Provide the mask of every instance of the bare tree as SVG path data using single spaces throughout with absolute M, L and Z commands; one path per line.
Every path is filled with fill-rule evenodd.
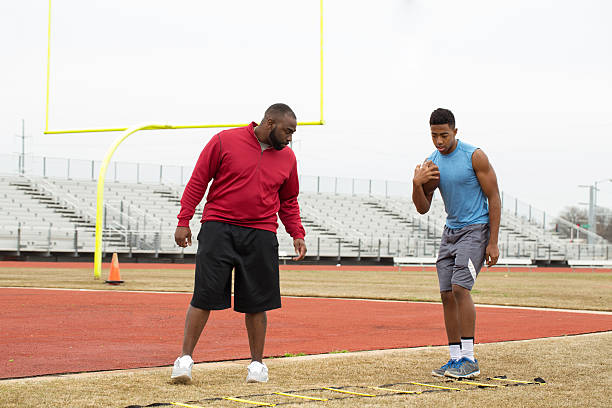
M 596 217 L 596 233 L 607 240 L 612 242 L 612 211 L 603 207 L 598 207 Z M 578 226 L 583 226 L 588 224 L 588 213 L 585 209 L 575 206 L 567 207 L 559 214 L 559 218 L 562 218 Z M 571 236 L 569 230 L 570 228 L 560 223 L 557 226 L 557 232 L 567 236 Z
M 570 207 L 566 207 L 559 215 L 559 217 L 571 222 L 576 225 L 583 225 L 588 223 L 588 216 L 587 211 L 576 206 L 572 206 Z

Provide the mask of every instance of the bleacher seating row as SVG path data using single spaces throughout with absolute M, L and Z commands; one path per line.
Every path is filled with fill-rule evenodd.
M 419 215 L 408 197 L 388 197 L 360 195 L 302 192 L 299 197 L 302 219 L 307 232 L 308 255 L 315 257 L 359 258 L 404 257 L 436 257 L 445 217 L 443 204 L 436 193 L 429 214 Z M 97 182 L 93 180 L 72 180 L 12 175 L 0 175 L 0 251 L 92 252 L 94 248 L 95 217 Z M 104 191 L 104 251 L 166 254 L 195 253 L 196 245 L 183 250 L 175 245 L 173 236 L 183 187 L 170 184 L 151 184 L 107 182 Z M 577 258 L 608 259 L 609 245 L 588 246 L 582 241 L 569 239 L 515 215 L 510 211 L 503 211 L 499 241 L 502 258 L 527 258 L 533 260 L 565 260 L 576 257 L 576 244 L 580 253 Z M 279 221 L 279 252 L 293 254 L 292 241 Z M 195 236 L 199 230 L 199 222 L 203 208 L 203 202 L 198 208 L 190 226 Z

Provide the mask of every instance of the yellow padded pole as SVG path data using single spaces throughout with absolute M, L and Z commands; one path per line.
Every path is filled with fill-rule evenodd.
M 95 243 L 94 264 L 94 279 L 100 279 L 101 274 L 102 254 L 103 215 L 104 209 L 103 202 L 105 178 L 106 172 L 112 156 L 119 145 L 128 137 L 132 134 L 141 130 L 164 129 L 170 128 L 170 125 L 148 124 L 141 124 L 129 128 L 116 139 L 107 152 L 100 169 L 97 186 L 96 215 Z

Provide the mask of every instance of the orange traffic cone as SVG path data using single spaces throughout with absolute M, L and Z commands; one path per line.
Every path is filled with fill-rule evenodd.
M 120 274 L 118 258 L 117 253 L 113 253 L 109 275 L 109 279 L 105 281 L 107 283 L 113 285 L 118 285 L 124 282 L 120 278 Z

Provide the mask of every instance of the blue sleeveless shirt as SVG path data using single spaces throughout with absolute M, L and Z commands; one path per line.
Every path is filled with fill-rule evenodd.
M 488 201 L 483 192 L 472 166 L 472 155 L 477 148 L 457 139 L 457 146 L 452 153 L 445 155 L 436 150 L 427 158 L 438 166 L 440 173 L 439 189 L 447 212 L 446 227 L 453 229 L 457 229 L 474 224 L 485 224 L 489 223 Z

